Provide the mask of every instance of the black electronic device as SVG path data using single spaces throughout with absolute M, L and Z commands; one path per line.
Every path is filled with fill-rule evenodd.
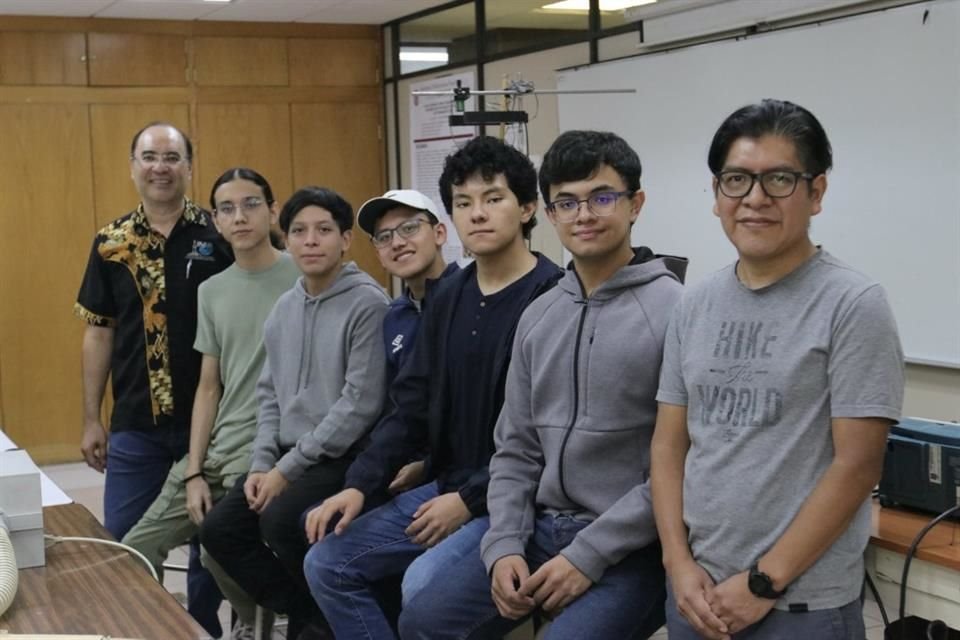
M 891 428 L 878 495 L 881 506 L 901 506 L 937 513 L 941 513 L 960 503 L 960 425 L 951 423 L 911 418 L 906 418 Z

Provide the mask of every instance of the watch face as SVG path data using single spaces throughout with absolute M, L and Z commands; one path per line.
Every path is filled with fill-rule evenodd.
M 765 585 L 762 576 L 761 576 L 754 572 L 750 572 L 748 580 L 748 586 L 750 591 L 756 595 L 759 595 L 763 590 Z
M 759 597 L 771 599 L 776 599 L 778 596 L 773 588 L 772 581 L 767 575 L 755 569 L 750 571 L 748 578 L 748 588 L 753 594 Z

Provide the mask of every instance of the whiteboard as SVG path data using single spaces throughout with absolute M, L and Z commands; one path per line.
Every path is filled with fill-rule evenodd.
M 812 220 L 811 238 L 837 257 L 885 285 L 893 308 L 908 361 L 960 368 L 960 2 L 940 0 L 823 23 L 679 49 L 558 72 L 558 89 L 636 88 L 636 95 L 559 95 L 559 129 L 608 129 L 622 135 L 640 154 L 647 200 L 631 239 L 661 252 L 687 256 L 691 260 L 687 280 L 691 283 L 737 259 L 712 211 L 713 197 L 706 157 L 711 138 L 722 120 L 736 108 L 769 97 L 791 100 L 811 110 L 822 123 L 833 145 L 834 161 L 821 213 Z

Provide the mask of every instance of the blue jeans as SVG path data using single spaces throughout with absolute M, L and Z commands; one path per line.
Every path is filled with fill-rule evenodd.
M 413 515 L 420 505 L 438 495 L 437 483 L 429 483 L 397 496 L 390 502 L 359 517 L 339 536 L 331 534 L 312 547 L 305 559 L 304 570 L 311 592 L 337 637 L 350 639 L 387 640 L 396 636 L 378 602 L 373 584 L 389 577 L 401 575 L 417 558 L 425 553 L 426 548 L 411 541 L 404 531 L 413 520 Z M 434 558 L 441 562 L 444 555 L 441 548 L 448 544 L 455 545 L 460 534 L 476 539 L 486 529 L 487 518 L 473 520 L 450 536 L 434 549 Z M 418 568 L 416 582 L 427 578 L 440 567 L 430 562 Z
M 104 496 L 104 527 L 119 541 L 144 514 L 159 494 L 171 467 L 187 453 L 189 445 L 189 431 L 180 429 L 158 429 L 149 431 L 126 431 L 110 432 L 109 439 Z M 223 598 L 213 578 L 201 564 L 199 543 L 194 538 L 191 542 L 187 577 L 188 611 L 213 637 L 219 637 L 223 632 L 218 617 L 218 610 Z
M 572 602 L 554 619 L 544 637 L 550 640 L 578 640 L 586 638 L 629 640 L 649 637 L 663 624 L 664 578 L 659 544 L 655 543 L 629 555 L 617 564 L 608 568 L 597 583 Z M 399 628 L 402 639 L 498 639 L 525 621 L 501 618 L 491 597 L 491 584 L 477 546 L 458 563 L 437 574 L 433 581 L 408 602 L 401 614 Z M 541 514 L 537 519 L 534 534 L 526 549 L 527 562 L 532 572 L 554 557 L 573 540 L 574 536 L 589 523 L 569 517 Z
M 407 568 L 402 580 L 402 601 L 405 606 L 422 590 L 429 585 L 439 574 L 460 561 L 464 557 L 478 548 L 482 538 L 489 527 L 489 517 L 484 517 L 471 520 L 439 544 L 429 549 L 421 555 Z
M 865 632 L 862 615 L 862 601 L 858 599 L 848 604 L 837 608 L 817 610 L 805 612 L 791 612 L 774 609 L 764 618 L 732 636 L 737 640 L 805 640 L 813 638 L 820 640 L 864 640 Z M 668 589 L 666 608 L 667 627 L 670 640 L 698 640 L 702 637 L 697 633 L 677 609 L 672 590 Z

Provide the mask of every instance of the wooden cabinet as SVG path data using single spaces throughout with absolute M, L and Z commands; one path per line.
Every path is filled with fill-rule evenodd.
M 86 42 L 84 33 L 67 32 L 63 33 L 31 32 L 0 32 L 0 84 L 9 85 L 87 85 Z
M 71 314 L 94 234 L 90 136 L 86 105 L 0 105 L 0 137 L 4 142 L 4 153 L 0 155 L 0 193 L 4 194 L 3 212 L 0 216 L 0 330 L 0 361 L 5 429 L 17 444 L 27 449 L 39 461 L 78 459 L 82 421 L 79 353 L 83 324 Z
M 288 70 L 286 40 L 281 38 L 229 37 L 198 37 L 193 40 L 195 77 L 196 83 L 201 86 L 286 86 L 288 82 Z
M 187 84 L 187 70 L 186 37 L 179 35 L 132 33 L 93 33 L 88 34 L 89 83 L 93 86 L 183 86 Z
M 384 143 L 381 136 L 380 33 L 377 27 L 329 25 L 184 22 L 5 16 L 0 24 L 0 138 L 5 144 L 0 159 L 0 401 L 0 423 L 40 464 L 78 460 L 82 421 L 81 340 L 85 325 L 71 312 L 96 230 L 135 207 L 139 199 L 130 176 L 130 141 L 136 131 L 152 121 L 168 121 L 187 132 L 194 144 L 191 197 L 206 207 L 212 182 L 229 167 L 248 166 L 267 176 L 281 205 L 299 185 L 318 184 L 336 189 L 356 207 L 384 191 Z M 350 257 L 387 287 L 389 281 L 364 233 L 357 231 Z
M 289 43 L 290 71 L 290 85 L 295 86 L 378 86 L 380 82 L 380 56 L 379 41 L 374 42 L 368 39 L 322 39 L 290 38 Z
M 383 193 L 383 145 L 380 134 L 381 113 L 378 104 L 296 104 L 292 106 L 292 125 L 297 134 L 293 141 L 294 180 L 297 185 L 314 184 L 333 188 L 352 204 L 355 211 L 365 200 Z M 362 230 L 355 228 L 353 244 L 348 255 L 385 287 L 389 288 L 389 277 L 381 266 L 371 243 Z

